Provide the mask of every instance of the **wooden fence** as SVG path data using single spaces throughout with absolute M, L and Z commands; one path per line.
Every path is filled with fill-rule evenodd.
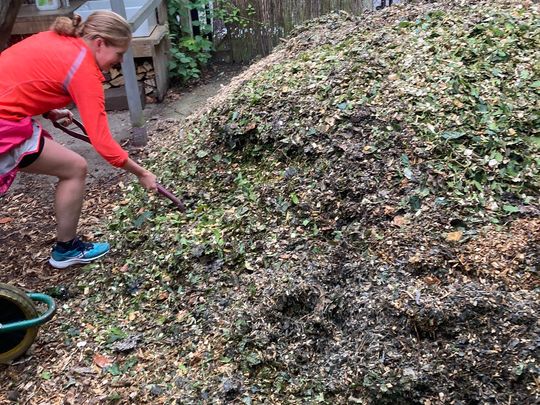
M 321 16 L 332 11 L 343 10 L 353 14 L 359 14 L 364 11 L 373 9 L 375 3 L 371 0 L 231 0 L 241 10 L 247 10 L 249 6 L 253 7 L 255 14 L 249 18 L 254 21 L 244 28 L 238 27 L 225 31 L 224 27 L 217 26 L 216 38 L 219 42 L 217 56 L 227 62 L 247 62 L 255 57 L 267 55 L 278 42 L 290 32 L 294 26 L 307 20 Z M 220 2 L 216 2 L 218 7 Z

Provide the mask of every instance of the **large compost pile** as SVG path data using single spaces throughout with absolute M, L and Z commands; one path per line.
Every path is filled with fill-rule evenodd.
M 132 186 L 110 220 L 118 264 L 97 265 L 77 281 L 78 299 L 64 304 L 73 311 L 65 344 L 74 346 L 82 340 L 91 349 L 79 358 L 103 368 L 101 377 L 85 384 L 112 384 L 99 392 L 111 400 L 157 403 L 321 403 L 422 404 L 537 403 L 540 394 L 539 253 L 540 238 L 539 163 L 540 20 L 537 5 L 513 1 L 455 1 L 405 4 L 356 17 L 339 12 L 300 26 L 272 55 L 256 64 L 210 105 L 207 111 L 180 131 L 165 122 L 158 127 L 149 160 L 165 185 L 183 197 L 189 209 L 183 214 Z
M 198 125 L 186 129 L 178 141 L 167 140 L 165 149 L 155 151 L 155 167 L 179 193 L 183 194 L 190 208 L 186 215 L 146 209 L 143 194 L 134 191 L 127 206 L 118 211 L 114 226 L 121 249 L 133 252 L 124 285 L 141 284 L 138 290 L 126 289 L 123 296 L 151 294 L 154 281 L 168 292 L 159 328 L 162 341 L 172 345 L 183 370 L 171 383 L 171 390 L 186 400 L 217 398 L 229 400 L 285 402 L 436 403 L 533 403 L 539 394 L 538 276 L 540 231 L 539 208 L 539 119 L 538 115 L 540 27 L 537 8 L 517 2 L 452 2 L 394 7 L 382 13 L 357 16 L 333 14 L 302 26 L 259 70 L 202 116 Z

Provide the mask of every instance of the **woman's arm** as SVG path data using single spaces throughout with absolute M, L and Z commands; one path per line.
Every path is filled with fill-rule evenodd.
M 129 158 L 128 154 L 114 139 L 111 134 L 105 110 L 105 100 L 103 88 L 101 82 L 102 76 L 97 67 L 94 60 L 88 57 L 72 78 L 68 89 L 71 97 L 77 106 L 84 124 L 90 140 L 96 151 L 112 165 L 123 169 L 137 176 L 138 180 L 144 188 L 151 191 L 157 189 L 156 176 Z
M 126 162 L 122 167 L 125 170 L 133 174 L 138 177 L 138 179 L 141 184 L 145 189 L 153 191 L 157 191 L 157 179 L 155 175 L 141 166 L 135 162 L 129 157 Z
M 157 191 L 156 176 L 136 163 L 132 159 L 128 158 L 126 162 L 122 167 L 125 170 L 137 176 L 141 184 L 145 189 L 155 191 Z M 44 118 L 50 119 L 52 121 L 65 121 L 60 123 L 63 125 L 70 125 L 73 119 L 73 114 L 68 109 L 55 109 L 43 114 Z

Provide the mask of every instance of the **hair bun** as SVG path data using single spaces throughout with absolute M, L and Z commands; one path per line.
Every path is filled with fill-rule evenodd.
M 72 19 L 73 25 L 74 27 L 78 27 L 81 23 L 82 22 L 82 18 L 79 14 L 75 14 L 74 12 Z

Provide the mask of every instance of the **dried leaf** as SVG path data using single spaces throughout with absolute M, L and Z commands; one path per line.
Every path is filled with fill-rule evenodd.
M 103 355 L 99 354 L 95 354 L 93 358 L 94 363 L 99 367 L 102 368 L 108 367 L 112 365 L 113 363 L 113 361 L 107 357 Z
M 392 223 L 395 225 L 400 227 L 405 225 L 409 222 L 408 221 L 405 217 L 401 216 L 397 216 L 393 218 Z
M 463 236 L 463 232 L 461 231 L 455 231 L 447 234 L 446 238 L 448 241 L 452 241 L 455 242 L 460 241 Z

